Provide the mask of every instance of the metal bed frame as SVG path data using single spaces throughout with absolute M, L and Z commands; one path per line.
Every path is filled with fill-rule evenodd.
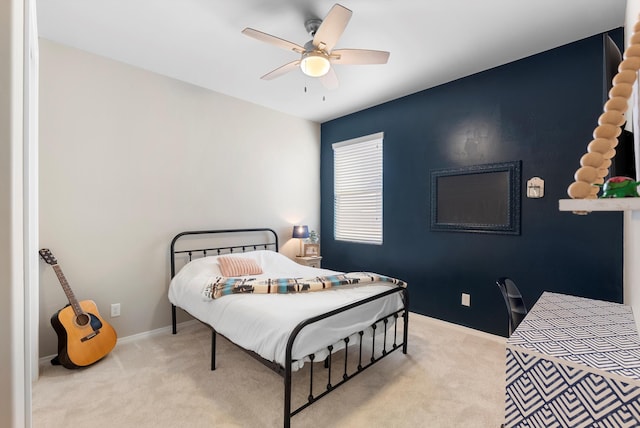
M 399 349 L 405 354 L 407 353 L 408 335 L 409 297 L 407 288 L 397 287 L 367 298 L 308 319 L 299 323 L 292 332 L 287 343 L 285 358 L 285 368 L 275 362 L 266 360 L 256 353 L 235 345 L 283 377 L 284 381 L 284 428 L 290 428 L 292 417 L 377 362 Z M 356 331 L 336 343 L 344 342 L 344 366 L 341 377 L 336 383 L 332 383 L 332 362 L 334 354 L 334 344 L 327 347 L 328 355 L 324 361 L 324 368 L 328 371 L 326 375 L 327 382 L 326 390 L 314 396 L 313 385 L 313 366 L 315 353 L 306 357 L 310 359 L 309 380 L 309 394 L 305 403 L 292 410 L 292 362 L 292 349 L 297 336 L 306 326 L 395 293 L 401 293 L 403 308 L 386 315 L 372 324 L 370 337 L 365 338 L 365 331 Z M 278 237 L 275 231 L 269 228 L 253 228 L 249 229 L 235 229 L 188 231 L 177 234 L 170 244 L 171 278 L 176 274 L 176 257 L 182 255 L 190 262 L 195 255 L 205 256 L 269 249 L 278 250 Z M 273 236 L 265 242 L 205 248 L 195 248 L 176 250 L 176 244 L 181 238 L 194 235 L 245 234 L 257 234 L 264 233 L 264 236 Z M 357 354 L 357 368 L 348 370 L 349 345 L 350 337 L 354 334 L 359 335 L 359 348 Z M 216 369 L 216 338 L 218 334 L 214 328 L 207 324 L 212 329 L 211 358 L 211 371 Z M 384 329 L 382 349 L 376 356 L 375 333 L 380 324 Z M 176 306 L 172 304 L 172 333 L 177 334 Z M 371 356 L 363 355 L 363 342 L 366 338 L 371 341 Z M 393 343 L 388 343 L 388 323 L 393 320 Z M 403 320 L 400 342 L 398 336 L 398 320 L 401 316 Z

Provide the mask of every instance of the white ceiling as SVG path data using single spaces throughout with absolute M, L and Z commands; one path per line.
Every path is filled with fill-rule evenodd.
M 271 81 L 260 80 L 260 76 L 297 58 L 297 54 L 241 35 L 242 28 L 251 27 L 302 45 L 310 39 L 304 28 L 306 17 L 323 18 L 336 0 L 329 0 L 37 0 L 39 33 L 42 37 L 299 117 L 322 122 L 444 83 L 621 26 L 624 22 L 626 0 L 341 0 L 340 4 L 352 10 L 354 15 L 335 48 L 354 48 L 391 51 L 388 65 L 335 65 L 341 87 L 329 92 L 316 79 L 305 77 L 299 69 Z

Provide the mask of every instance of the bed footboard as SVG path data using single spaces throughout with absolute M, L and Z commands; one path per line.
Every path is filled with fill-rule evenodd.
M 394 351 L 401 348 L 403 353 L 407 354 L 408 338 L 409 297 L 407 288 L 393 288 L 385 292 L 306 320 L 297 325 L 289 337 L 286 349 L 286 363 L 284 369 L 284 427 L 289 428 L 291 423 L 291 417 L 295 415 L 357 375 Z M 402 293 L 403 307 L 379 319 L 371 325 L 371 352 L 370 356 L 363 355 L 363 349 L 364 331 L 353 332 L 358 335 L 359 343 L 356 369 L 348 371 L 349 361 L 349 348 L 350 336 L 346 337 L 341 340 L 344 344 L 344 362 L 342 372 L 337 382 L 332 383 L 332 361 L 334 346 L 330 345 L 327 349 L 329 354 L 325 361 L 325 367 L 328 371 L 326 389 L 315 396 L 313 388 L 314 382 L 313 363 L 315 359 L 314 353 L 308 356 L 311 363 L 309 374 L 309 394 L 305 403 L 292 410 L 292 377 L 293 373 L 292 366 L 294 362 L 292 358 L 292 349 L 298 334 L 306 327 L 312 324 L 370 302 L 390 295 L 396 293 Z M 381 349 L 376 356 L 376 331 L 379 325 L 384 329 Z M 387 337 L 388 331 L 387 327 L 390 319 L 394 322 L 393 333 L 393 341 L 387 349 L 388 342 Z M 403 320 L 402 337 L 398 343 L 398 320 L 401 316 Z
M 409 298 L 408 289 L 397 287 L 365 299 L 306 320 L 297 325 L 289 337 L 287 344 L 285 357 L 286 361 L 285 367 L 266 360 L 257 354 L 236 345 L 241 349 L 284 378 L 284 407 L 283 426 L 287 428 L 291 427 L 291 418 L 323 397 L 390 354 L 399 349 L 406 355 L 408 346 Z M 369 338 L 364 331 L 354 332 L 349 336 L 337 341 L 344 343 L 344 360 L 341 367 L 334 369 L 340 371 L 339 376 L 335 383 L 332 379 L 334 350 L 337 344 L 327 346 L 328 355 L 324 361 L 324 367 L 328 371 L 323 377 L 327 379 L 326 388 L 321 392 L 314 395 L 314 369 L 313 364 L 316 359 L 315 353 L 306 357 L 310 360 L 309 377 L 309 391 L 306 402 L 292 409 L 292 392 L 293 366 L 292 349 L 298 335 L 305 327 L 338 314 L 387 296 L 401 292 L 403 305 L 399 310 L 390 313 L 375 321 L 371 326 Z M 216 331 L 212 327 L 211 360 L 211 370 L 215 370 L 216 360 Z M 354 333 L 358 338 L 357 355 L 353 356 L 350 352 L 349 343 Z M 383 328 L 381 349 L 376 350 L 376 340 L 378 328 Z M 363 344 L 368 339 L 370 344 L 369 353 L 365 354 Z M 388 324 L 393 323 L 393 337 L 390 343 Z M 402 317 L 402 325 L 401 338 L 398 334 L 398 322 Z M 350 358 L 356 358 L 357 364 L 349 369 Z

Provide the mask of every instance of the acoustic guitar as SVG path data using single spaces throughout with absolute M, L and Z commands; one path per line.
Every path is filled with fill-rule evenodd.
M 52 266 L 68 299 L 69 304 L 60 310 L 51 317 L 51 323 L 58 336 L 58 356 L 51 361 L 53 365 L 62 365 L 66 368 L 71 369 L 88 366 L 98 361 L 107 355 L 115 346 L 117 339 L 116 333 L 112 326 L 102 319 L 94 302 L 90 300 L 77 301 L 56 259 L 52 254 L 50 249 L 40 249 L 39 253 L 46 263 Z

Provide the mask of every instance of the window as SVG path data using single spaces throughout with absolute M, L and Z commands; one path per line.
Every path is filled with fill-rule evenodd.
M 382 245 L 382 218 L 383 132 L 367 136 L 333 144 L 334 156 L 334 236 L 336 240 Z

